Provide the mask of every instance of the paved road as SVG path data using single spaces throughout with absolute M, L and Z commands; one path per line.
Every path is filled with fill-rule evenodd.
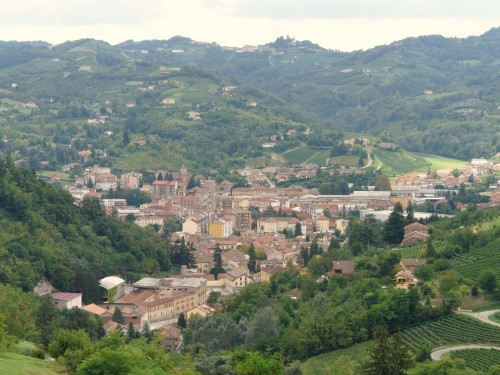
M 496 310 L 491 310 L 483 312 L 476 313 L 472 312 L 459 312 L 462 314 L 470 316 L 478 319 L 488 324 L 495 326 L 500 327 L 500 323 L 495 322 L 487 318 L 489 317 L 489 316 L 498 312 L 500 312 L 500 309 Z
M 438 349 L 432 352 L 431 355 L 432 360 L 440 360 L 444 354 L 454 351 L 469 349 L 491 349 L 500 350 L 500 347 L 491 346 L 483 345 L 463 345 L 459 346 L 449 347 Z

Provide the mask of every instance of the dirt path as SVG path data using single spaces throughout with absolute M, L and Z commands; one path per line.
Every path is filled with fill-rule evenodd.
M 440 360 L 444 354 L 446 354 L 455 351 L 470 349 L 489 349 L 500 350 L 500 347 L 491 346 L 485 345 L 462 345 L 460 346 L 448 347 L 442 348 L 435 350 L 431 353 L 431 356 L 432 360 Z

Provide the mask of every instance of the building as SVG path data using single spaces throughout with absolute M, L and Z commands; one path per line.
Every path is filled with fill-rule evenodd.
M 397 288 L 402 289 L 409 289 L 415 287 L 418 283 L 418 279 L 414 276 L 412 272 L 408 270 L 402 270 L 397 273 L 393 279 L 394 286 Z
M 404 227 L 404 237 L 402 241 L 402 245 L 412 245 L 420 243 L 425 242 L 429 236 L 428 232 L 428 226 L 415 222 Z
M 132 285 L 136 289 L 150 289 L 164 291 L 172 291 L 193 292 L 196 296 L 196 306 L 205 303 L 208 297 L 207 286 L 207 280 L 203 278 L 165 278 L 161 279 L 151 278 L 143 278 Z
M 177 195 L 178 191 L 178 181 L 159 180 L 155 180 L 152 185 L 152 194 L 154 199 L 161 199 L 166 197 L 173 196 Z
M 136 219 L 135 222 L 138 226 L 145 227 L 149 225 L 156 225 L 162 228 L 163 226 L 164 221 L 164 217 L 160 216 L 156 216 L 152 215 L 154 216 L 142 216 Z
M 337 275 L 347 275 L 351 276 L 354 275 L 355 270 L 355 266 L 356 266 L 354 261 L 344 260 L 345 261 L 339 260 L 333 260 L 332 263 L 332 270 L 330 274 L 332 275 L 336 274 Z
M 53 303 L 56 308 L 61 311 L 65 309 L 78 308 L 82 308 L 82 294 L 80 293 L 56 292 L 52 292 L 51 295 Z
M 121 179 L 120 183 L 122 188 L 127 189 L 135 189 L 140 187 L 140 184 L 142 175 L 139 173 L 133 172 L 132 172 L 121 175 Z
M 408 258 L 405 258 L 401 259 L 399 264 L 400 264 L 403 270 L 407 270 L 413 273 L 418 267 L 427 263 L 426 259 L 417 259 L 419 258 L 413 259 Z
M 105 278 L 104 278 L 99 281 L 99 286 L 107 290 L 105 294 L 104 297 L 109 303 L 111 303 L 125 295 L 125 280 L 115 276 L 110 276 Z
M 226 238 L 230 236 L 233 232 L 233 225 L 232 221 L 223 219 L 219 219 L 209 224 L 209 235 L 210 235 L 217 238 Z

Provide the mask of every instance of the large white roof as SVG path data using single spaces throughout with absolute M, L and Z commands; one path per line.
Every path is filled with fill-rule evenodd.
M 114 276 L 110 276 L 105 278 L 104 278 L 101 280 L 99 285 L 104 288 L 108 290 L 121 284 L 124 283 L 124 280 L 118 277 Z

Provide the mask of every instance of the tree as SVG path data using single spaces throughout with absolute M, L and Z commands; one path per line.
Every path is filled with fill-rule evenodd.
M 415 220 L 414 212 L 414 208 L 413 204 L 411 200 L 408 200 L 408 202 L 406 210 L 406 223 L 407 225 L 413 223 Z
M 395 204 L 393 212 L 389 216 L 388 220 L 384 223 L 384 241 L 391 244 L 399 244 L 403 241 L 404 233 L 405 219 L 403 215 L 403 210 L 401 205 L 399 202 Z
M 139 335 L 131 321 L 128 326 L 128 342 L 129 342 L 137 338 L 138 338 Z
M 94 186 L 93 180 L 90 178 L 88 178 L 86 185 L 87 188 L 92 189 Z
M 87 196 L 82 199 L 81 204 L 81 208 L 83 212 L 88 218 L 89 220 L 93 221 L 104 216 L 104 209 L 98 197 L 87 197 Z
M 301 236 L 302 234 L 302 230 L 301 223 L 299 222 L 297 222 L 295 226 L 295 236 Z
M 291 363 L 285 368 L 284 375 L 303 375 L 303 373 L 300 361 L 294 361 Z
M 196 180 L 195 181 L 194 176 L 191 176 L 188 182 L 187 186 L 187 190 L 193 189 L 194 188 L 198 186 L 198 184 Z
M 439 283 L 439 291 L 443 294 L 447 294 L 450 290 L 457 289 L 458 287 L 459 276 L 457 271 L 455 270 L 450 270 L 440 278 Z
M 247 345 L 268 344 L 275 338 L 279 336 L 278 325 L 279 320 L 278 319 L 271 307 L 267 306 L 257 310 L 249 324 L 247 334 L 246 341 Z
M 215 249 L 214 248 L 213 259 L 214 265 L 210 271 L 211 274 L 214 274 L 215 279 L 217 279 L 219 273 L 221 273 L 225 272 L 224 268 L 222 266 L 222 251 L 219 244 L 217 242 Z
M 249 255 L 249 259 L 247 265 L 248 269 L 251 273 L 255 273 L 256 271 L 257 266 L 256 265 L 256 257 L 255 248 L 253 244 L 253 242 L 250 246 L 248 254 Z
M 232 355 L 231 360 L 235 375 L 271 375 L 282 374 L 284 370 L 282 364 L 278 361 L 274 359 L 266 359 L 262 357 L 256 352 L 237 351 Z
M 160 171 L 157 176 L 157 180 L 161 180 L 160 181 L 164 179 L 162 172 Z
M 375 191 L 391 191 L 391 185 L 389 179 L 386 175 L 381 174 L 377 179 L 375 183 Z
M 123 325 L 125 322 L 125 321 L 124 317 L 120 308 L 116 306 L 114 311 L 112 315 L 112 321 Z
M 427 236 L 426 247 L 426 256 L 430 258 L 432 258 L 436 256 L 436 252 L 433 246 L 431 236 L 429 236 L 428 238 Z
M 479 276 L 478 283 L 479 287 L 488 293 L 494 293 L 495 290 L 497 286 L 496 273 L 493 269 L 486 269 L 481 272 Z
M 230 358 L 227 356 L 216 355 L 212 356 L 207 356 L 205 355 L 199 359 L 199 360 L 195 365 L 195 370 L 203 375 L 233 375 L 234 373 L 229 361 Z
M 123 136 L 122 141 L 123 145 L 127 146 L 130 142 L 130 140 L 129 136 L 127 132 L 123 132 Z
M 307 267 L 310 258 L 309 256 L 309 252 L 307 248 L 308 247 L 302 246 L 300 252 L 300 256 L 302 263 L 303 266 L 306 267 Z
M 177 324 L 179 328 L 184 329 L 188 326 L 187 325 L 186 319 L 184 313 L 181 312 L 181 313 L 178 318 Z
M 410 354 L 398 333 L 391 338 L 389 338 L 387 331 L 384 329 L 379 329 L 374 333 L 375 339 L 375 343 L 372 347 L 368 349 L 368 360 L 364 367 L 364 373 L 372 375 L 401 375 L 406 374 L 408 369 L 413 365 L 413 360 Z

